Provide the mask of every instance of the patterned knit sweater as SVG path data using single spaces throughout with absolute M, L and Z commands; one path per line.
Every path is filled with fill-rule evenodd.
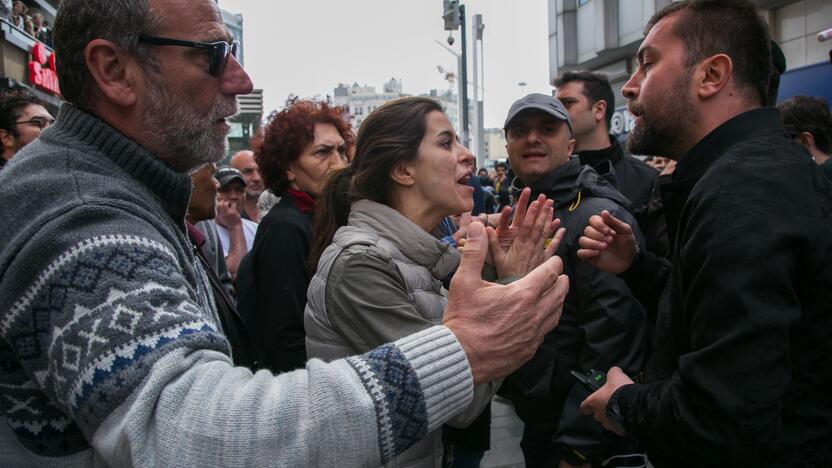
M 472 377 L 463 351 L 448 328 L 434 327 L 359 356 L 333 362 L 309 361 L 306 369 L 278 376 L 231 366 L 228 345 L 219 325 L 204 273 L 185 234 L 184 217 L 191 191 L 190 178 L 169 169 L 151 154 L 92 115 L 65 104 L 55 125 L 13 159 L 0 175 L 0 211 L 5 222 L 0 230 L 0 425 L 0 466 L 238 466 L 374 466 L 389 460 L 471 403 Z

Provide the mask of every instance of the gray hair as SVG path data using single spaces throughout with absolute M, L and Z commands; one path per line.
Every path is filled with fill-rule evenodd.
M 66 100 L 81 108 L 89 110 L 92 106 L 94 97 L 92 90 L 93 81 L 86 64 L 84 54 L 86 44 L 95 39 L 104 39 L 112 42 L 118 47 L 133 54 L 144 67 L 158 68 L 158 65 L 148 51 L 138 43 L 138 38 L 151 32 L 160 21 L 151 9 L 149 0 L 63 0 L 58 9 L 53 30 L 53 39 L 56 56 L 56 63 L 61 93 Z

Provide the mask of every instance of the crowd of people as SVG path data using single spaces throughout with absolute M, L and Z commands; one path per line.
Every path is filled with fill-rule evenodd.
M 478 466 L 490 442 L 490 401 L 497 393 L 510 401 L 524 425 L 521 446 L 528 467 L 832 466 L 832 222 L 832 118 L 827 101 L 801 95 L 774 106 L 779 69 L 768 30 L 753 4 L 745 0 L 688 0 L 671 3 L 648 21 L 634 72 L 622 91 L 637 122 L 625 146 L 609 134 L 615 98 L 606 75 L 571 71 L 557 78 L 555 95 L 527 94 L 505 110 L 506 163 L 478 170 L 437 101 L 427 97 L 398 98 L 372 111 L 356 133 L 346 110 L 325 99 L 291 98 L 268 118 L 252 145 L 221 165 L 236 97 L 253 89 L 213 0 L 62 0 L 53 32 L 64 104 L 56 119 L 26 90 L 0 95 L 0 211 L 8 221 L 0 233 L 0 363 L 0 466 Z M 590 390 L 575 374 L 607 376 Z
M 30 9 L 22 0 L 0 0 L 0 16 L 8 21 L 15 26 L 29 35 L 52 48 L 52 31 L 42 12 L 36 9 Z

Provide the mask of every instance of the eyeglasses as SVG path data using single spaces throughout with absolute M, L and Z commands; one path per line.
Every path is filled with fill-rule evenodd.
M 14 124 L 30 124 L 34 125 L 38 127 L 42 130 L 47 128 L 53 124 L 55 120 L 51 118 L 35 118 L 25 121 L 18 121 Z
M 138 37 L 139 42 L 153 45 L 189 47 L 207 50 L 209 54 L 209 73 L 213 76 L 217 77 L 222 74 L 227 64 L 229 55 L 233 55 L 237 60 L 240 46 L 239 41 L 234 41 L 230 43 L 222 41 L 208 43 L 202 42 L 194 42 L 176 39 L 159 37 Z

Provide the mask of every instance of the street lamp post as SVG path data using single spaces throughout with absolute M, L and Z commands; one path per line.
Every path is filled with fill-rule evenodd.
M 465 6 L 459 4 L 459 0 L 443 0 L 443 18 L 445 21 L 445 30 L 453 31 L 460 27 L 461 33 L 461 61 L 460 65 L 461 101 L 461 121 L 462 142 L 467 148 L 470 144 L 469 137 L 469 108 L 467 90 L 467 33 L 465 15 Z

